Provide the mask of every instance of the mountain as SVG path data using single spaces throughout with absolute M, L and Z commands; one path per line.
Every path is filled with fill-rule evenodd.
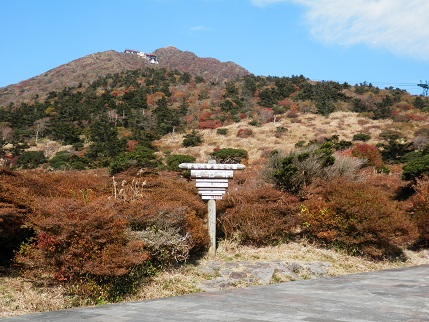
M 234 80 L 250 74 L 250 72 L 236 64 L 232 62 L 220 62 L 219 60 L 212 58 L 201 58 L 195 55 L 194 53 L 186 51 L 181 51 L 172 46 L 169 46 L 155 51 L 154 54 L 159 58 L 159 66 L 172 70 L 176 69 L 182 72 L 187 72 L 195 76 L 201 76 L 207 81 L 218 82 L 222 82 L 226 80 Z
M 222 82 L 229 79 L 233 80 L 250 74 L 247 70 L 232 62 L 222 62 L 213 58 L 201 58 L 190 52 L 186 51 L 182 51 L 170 45 L 169 47 L 157 49 L 154 53 L 158 58 L 159 64 L 151 64 L 145 59 L 135 54 L 131 54 L 112 50 L 91 54 L 59 66 L 42 74 L 23 81 L 19 83 L 0 88 L 0 106 L 6 106 L 12 102 L 17 103 L 26 102 L 37 96 L 41 98 L 45 97 L 50 91 L 60 91 L 65 87 L 70 87 L 79 85 L 79 83 L 90 83 L 100 77 L 125 71 L 143 68 L 164 68 L 172 70 L 178 70 L 182 72 L 187 72 L 194 76 L 201 76 L 207 81 L 218 82 Z

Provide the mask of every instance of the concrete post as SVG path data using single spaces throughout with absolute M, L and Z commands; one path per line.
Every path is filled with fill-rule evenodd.
M 210 199 L 209 201 L 208 199 L 208 225 L 210 240 L 210 246 L 209 251 L 210 255 L 215 256 L 216 254 L 216 202 L 214 199 Z

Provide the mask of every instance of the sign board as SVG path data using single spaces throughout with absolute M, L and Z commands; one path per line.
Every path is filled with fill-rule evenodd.
M 191 178 L 233 178 L 233 170 L 193 170 L 192 168 L 191 173 Z
M 226 188 L 222 187 L 197 187 L 198 189 L 198 191 L 213 191 L 211 190 L 216 191 L 226 191 Z
M 211 179 L 208 179 L 204 181 L 197 181 L 196 183 L 196 187 L 199 188 L 222 188 L 226 189 L 228 186 L 228 182 L 213 182 L 209 180 Z
M 199 189 L 198 194 L 205 195 L 222 195 L 226 193 L 226 190 L 208 190 L 202 191 L 200 190 Z
M 202 195 L 201 198 L 203 200 L 222 200 L 222 195 L 214 195 L 216 196 L 210 195 Z
M 202 170 L 204 169 L 209 170 L 240 170 L 245 169 L 245 165 L 241 164 L 227 164 L 207 163 L 181 163 L 180 165 L 179 163 L 179 168 L 184 169 L 188 169 L 193 170 L 191 169 Z
M 184 169 L 191 170 L 191 178 L 196 179 L 196 188 L 198 188 L 198 192 L 201 196 L 202 200 L 208 200 L 208 225 L 211 245 L 209 251 L 214 255 L 216 251 L 216 200 L 221 200 L 223 195 L 226 193 L 226 189 L 228 186 L 228 179 L 233 178 L 233 174 L 234 170 L 240 170 L 245 169 L 245 165 L 241 164 L 217 164 L 215 160 L 209 160 L 208 163 L 183 163 L 179 164 L 179 168 Z

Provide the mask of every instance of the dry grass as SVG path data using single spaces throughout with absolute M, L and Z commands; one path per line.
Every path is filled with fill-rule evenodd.
M 401 267 L 429 264 L 429 251 L 412 252 L 407 250 L 405 252 L 408 258 L 407 262 L 387 262 L 389 261 L 376 262 L 364 259 L 360 257 L 356 257 L 332 250 L 320 248 L 310 244 L 305 243 L 288 243 L 275 246 L 259 247 L 239 246 L 234 243 L 225 241 L 220 244 L 218 251 L 217 257 L 225 261 L 237 260 L 244 261 L 262 261 L 279 260 L 287 262 L 292 261 L 305 263 L 312 262 L 329 262 L 331 265 L 327 272 L 332 276 L 364 272 L 383 269 Z
M 21 277 L 13 276 L 0 276 L 0 318 L 11 316 L 26 314 L 43 311 L 51 311 L 69 307 L 72 306 L 66 297 L 64 297 L 64 289 L 58 286 L 52 287 L 37 287 L 30 282 Z
M 209 154 L 216 148 L 235 148 L 246 149 L 249 154 L 249 160 L 250 164 L 259 160 L 267 149 L 279 149 L 287 152 L 293 149 L 296 143 L 300 141 L 308 141 L 323 137 L 329 137 L 333 135 L 339 135 L 340 139 L 345 140 L 352 141 L 354 135 L 360 133 L 368 133 L 373 138 L 367 143 L 374 144 L 379 141 L 378 136 L 383 130 L 390 129 L 397 129 L 397 124 L 390 120 L 373 120 L 359 116 L 355 113 L 349 112 L 335 112 L 326 117 L 315 114 L 301 114 L 298 119 L 284 118 L 274 123 L 267 123 L 257 127 L 253 127 L 247 124 L 251 120 L 247 120 L 222 127 L 228 129 L 228 134 L 224 136 L 216 134 L 216 130 L 203 130 L 199 131 L 203 134 L 203 146 L 185 148 L 181 146 L 183 139 L 183 133 L 178 133 L 168 134 L 155 143 L 161 151 L 177 154 L 186 154 L 194 156 L 198 162 L 206 162 Z M 253 132 L 252 136 L 244 138 L 237 137 L 237 132 L 243 128 L 250 128 Z M 417 128 L 418 124 L 408 124 L 404 134 L 412 138 L 413 131 Z M 276 127 L 282 127 L 288 130 L 280 135 L 276 132 Z
M 328 274 L 334 276 L 393 268 L 429 264 L 429 251 L 416 252 L 406 251 L 409 260 L 405 262 L 375 262 L 337 252 L 333 250 L 322 249 L 306 243 L 291 243 L 259 248 L 239 245 L 230 241 L 223 241 L 219 244 L 216 256 L 212 257 L 208 255 L 197 262 L 159 273 L 157 276 L 144 282 L 137 293 L 128 297 L 125 301 L 136 301 L 168 297 L 200 292 L 200 286 L 204 280 L 212 278 L 201 273 L 198 268 L 210 261 L 214 261 L 226 263 L 239 262 L 277 261 L 307 263 L 314 262 L 329 262 Z M 64 289 L 58 286 L 44 287 L 37 287 L 20 277 L 0 276 L 0 318 L 42 311 L 57 310 L 73 306 L 70 299 L 63 295 Z M 237 287 L 243 286 L 238 283 Z

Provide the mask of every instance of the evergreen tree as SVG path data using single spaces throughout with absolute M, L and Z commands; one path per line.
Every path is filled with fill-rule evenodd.
M 91 125 L 90 132 L 90 136 L 92 143 L 89 148 L 87 155 L 90 159 L 94 160 L 98 163 L 103 166 L 107 166 L 110 162 L 112 158 L 116 156 L 125 150 L 125 144 L 119 140 L 118 135 L 117 129 L 109 123 L 105 118 L 101 118 L 101 119 L 95 122 Z

